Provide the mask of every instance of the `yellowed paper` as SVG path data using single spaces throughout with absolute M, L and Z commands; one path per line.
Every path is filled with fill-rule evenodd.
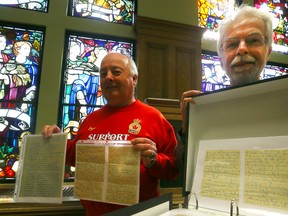
M 274 137 L 264 137 L 218 140 L 201 140 L 199 143 L 199 149 L 196 170 L 192 189 L 192 193 L 197 194 L 199 201 L 199 206 L 202 207 L 226 212 L 230 211 L 231 200 L 235 198 L 240 210 L 240 215 L 259 216 L 268 216 L 272 215 L 283 216 L 288 214 L 288 136 L 276 136 Z M 189 205 L 195 205 L 193 199 Z
M 204 172 L 201 187 L 201 196 L 220 199 L 229 200 L 234 197 L 239 197 L 240 181 L 240 151 L 236 150 L 211 150 L 207 151 L 204 165 Z
M 277 208 L 285 210 L 288 212 L 288 149 L 284 150 L 249 150 L 245 151 L 245 184 L 244 199 L 244 203 L 254 205 L 273 208 Z
M 140 164 L 140 152 L 133 150 L 130 142 L 126 141 L 78 141 L 76 149 L 76 168 L 75 179 L 74 194 L 76 198 L 112 203 L 126 205 L 130 205 L 138 203 L 139 199 L 139 186 Z

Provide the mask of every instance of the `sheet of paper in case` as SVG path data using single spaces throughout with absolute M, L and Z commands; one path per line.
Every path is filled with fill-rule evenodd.
M 197 194 L 200 207 L 230 212 L 231 200 L 235 198 L 234 207 L 238 204 L 240 215 L 259 216 L 270 216 L 272 215 L 283 216 L 288 214 L 288 136 L 276 136 L 274 137 L 263 137 L 215 140 L 200 140 L 196 171 L 192 188 L 192 193 Z M 191 200 L 191 206 L 195 201 Z
M 125 205 L 132 205 L 139 202 L 140 160 L 140 152 L 132 149 L 131 141 L 97 141 L 79 140 L 76 145 L 76 166 L 74 190 L 74 198 Z
M 21 147 L 19 159 L 19 165 L 16 178 L 16 182 L 14 196 L 14 202 L 55 203 L 62 203 L 62 196 L 65 165 L 66 147 L 67 133 L 60 133 L 58 134 L 53 134 L 51 138 L 45 139 L 42 134 L 36 135 L 28 135 L 24 136 Z

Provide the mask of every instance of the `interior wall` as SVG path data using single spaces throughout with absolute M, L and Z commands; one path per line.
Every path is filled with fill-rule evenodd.
M 43 14 L 38 12 L 6 7 L 0 7 L 0 20 L 32 25 L 46 26 L 46 33 L 41 75 L 38 108 L 36 126 L 36 133 L 40 132 L 44 124 L 56 124 L 59 110 L 59 98 L 63 55 L 64 37 L 66 29 L 91 33 L 117 36 L 135 39 L 136 35 L 132 26 L 120 25 L 87 19 L 83 19 L 66 16 L 68 0 L 50 0 L 48 13 Z M 172 0 L 138 0 L 138 15 L 141 16 L 164 20 L 191 25 L 197 25 L 197 0 L 182 0 L 177 2 Z M 273 61 L 287 64 L 288 60 L 288 55 L 276 54 L 271 54 L 271 61 Z M 216 47 L 215 42 L 202 40 L 202 49 L 212 51 L 216 51 Z
M 138 15 L 157 19 L 161 19 L 174 22 L 191 25 L 196 25 L 196 27 L 198 22 L 197 7 L 197 0 L 183 0 L 179 1 L 171 0 L 138 0 Z
M 45 26 L 46 30 L 42 65 L 40 85 L 36 126 L 36 133 L 40 132 L 44 124 L 57 124 L 59 108 L 60 87 L 65 36 L 65 30 L 80 31 L 90 33 L 123 37 L 133 39 L 135 39 L 135 34 L 132 26 L 120 25 L 92 20 L 66 16 L 68 4 L 68 0 L 49 0 L 49 6 L 48 13 L 43 13 L 15 8 L 4 7 L 0 7 L 0 20 L 24 24 L 33 25 Z

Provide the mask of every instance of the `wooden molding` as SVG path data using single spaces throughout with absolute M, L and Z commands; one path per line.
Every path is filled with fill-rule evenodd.
M 201 28 L 201 27 L 184 24 L 169 21 L 156 19 L 145 17 L 140 16 L 136 16 L 134 29 L 137 34 L 140 35 L 152 36 L 161 38 L 162 37 L 166 39 L 186 41 L 190 43 L 201 43 L 201 39 L 205 29 Z

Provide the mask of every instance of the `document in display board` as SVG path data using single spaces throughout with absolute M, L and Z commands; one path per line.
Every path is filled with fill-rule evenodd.
M 62 203 L 62 197 L 64 174 L 65 165 L 66 147 L 67 133 L 60 133 L 58 134 L 54 134 L 49 138 L 44 138 L 42 134 L 36 135 L 27 135 L 23 137 L 23 139 L 20 152 L 19 165 L 16 178 L 16 182 L 14 196 L 14 202 L 55 203 Z
M 74 190 L 74 194 L 75 198 L 111 203 L 125 205 L 132 205 L 139 202 L 140 155 L 140 152 L 133 149 L 130 141 L 97 141 L 79 140 L 76 145 L 76 166 Z
M 201 207 L 223 211 L 230 211 L 231 199 L 235 199 L 235 205 L 238 204 L 240 215 L 259 216 L 268 216 L 272 215 L 283 216 L 288 214 L 288 136 L 277 136 L 275 137 L 264 137 L 217 140 L 200 140 L 199 145 L 199 150 L 194 181 L 192 188 L 192 193 L 197 194 L 200 208 Z M 192 200 L 190 204 L 193 205 L 195 201 Z

